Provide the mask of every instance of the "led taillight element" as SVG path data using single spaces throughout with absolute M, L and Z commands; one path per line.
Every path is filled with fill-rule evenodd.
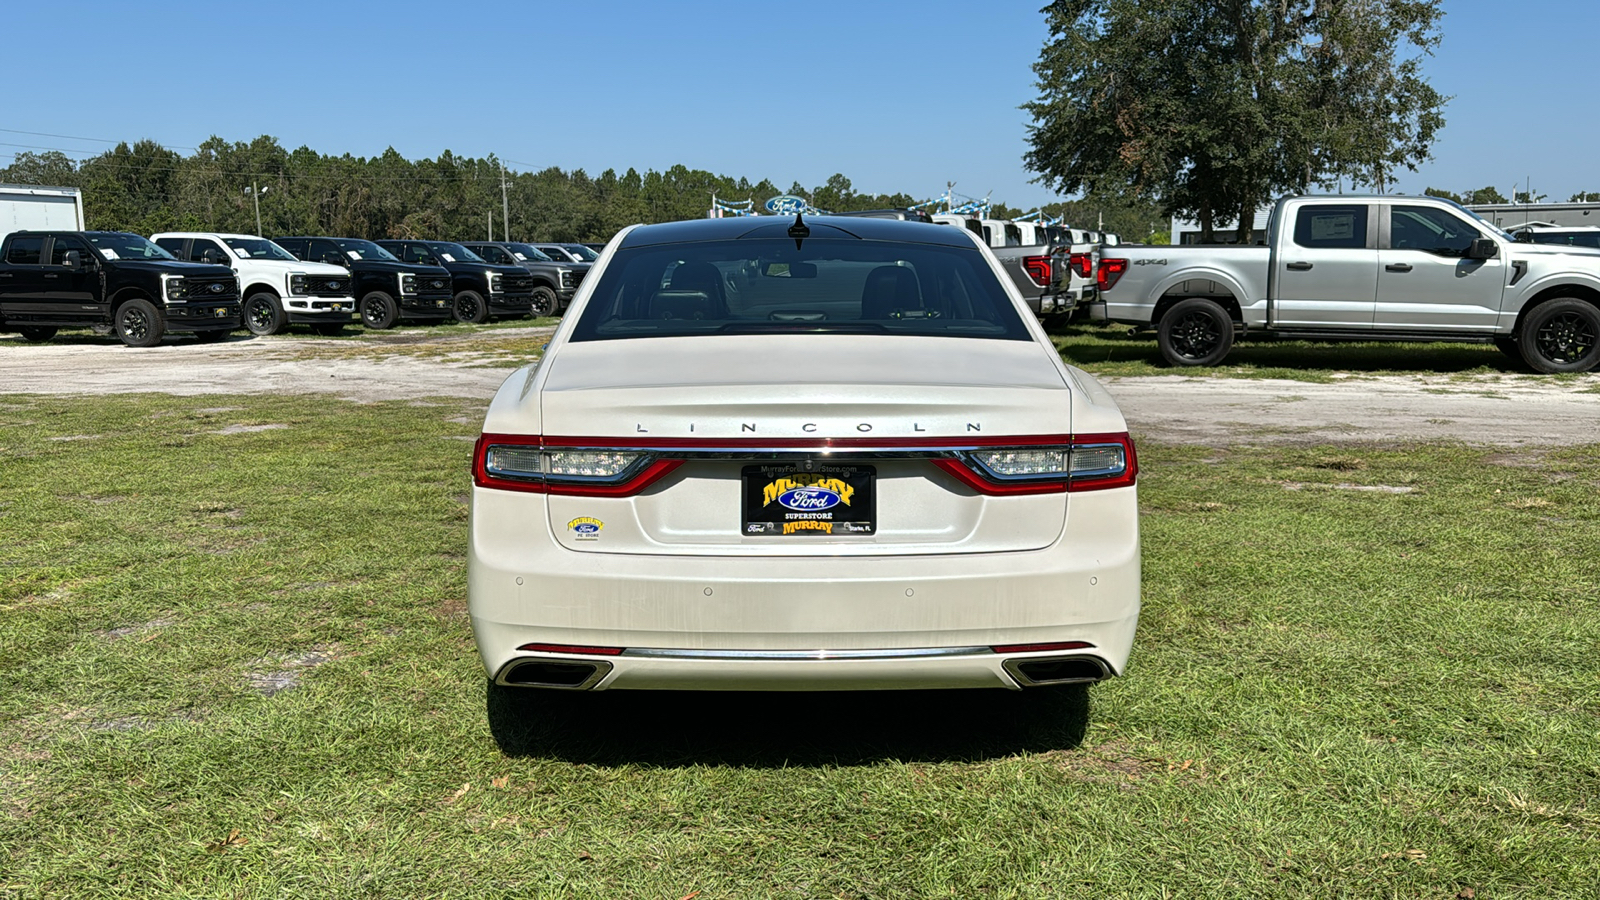
M 1128 259 L 1102 259 L 1096 274 L 1097 287 L 1101 291 L 1109 291 L 1127 270 L 1129 263 Z
M 542 443 L 539 435 L 484 434 L 477 443 L 474 458 L 474 481 L 478 486 L 522 492 L 588 496 L 628 497 L 638 494 L 682 463 L 678 460 L 660 459 L 647 451 L 598 448 L 547 448 Z
M 1137 477 L 1137 459 L 1133 443 L 1126 433 L 1073 435 L 1065 445 L 986 448 L 958 453 L 954 458 L 934 460 L 934 464 L 978 492 L 993 496 L 1092 491 L 1134 485 Z
M 1069 264 L 1073 272 L 1084 278 L 1088 278 L 1092 276 L 1092 259 L 1090 254 L 1086 253 L 1071 253 L 1069 259 Z
M 1025 271 L 1038 287 L 1047 287 L 1052 283 L 1053 263 L 1052 257 L 1048 255 L 1025 256 L 1022 261 Z

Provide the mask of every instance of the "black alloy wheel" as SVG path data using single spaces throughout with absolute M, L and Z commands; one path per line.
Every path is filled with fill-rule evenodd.
M 534 289 L 530 305 L 530 315 L 535 318 L 555 316 L 558 306 L 559 300 L 555 292 L 548 287 L 540 286 Z
M 381 330 L 391 328 L 395 325 L 398 319 L 398 310 L 393 299 L 383 292 L 372 292 L 361 299 L 359 308 L 364 324 L 369 328 Z
M 57 332 L 58 328 L 47 326 L 24 326 L 19 328 L 19 332 L 24 339 L 31 343 L 41 343 L 49 341 Z
M 159 344 L 165 331 L 165 323 L 158 309 L 148 300 L 140 298 L 128 301 L 116 310 L 114 321 L 114 328 L 119 339 L 127 346 L 141 348 L 152 347 Z
M 456 321 L 466 324 L 480 324 L 488 320 L 488 307 L 481 295 L 473 291 L 464 291 L 454 297 L 453 314 Z
M 1231 349 L 1234 339 L 1234 328 L 1231 316 L 1221 305 L 1207 298 L 1189 298 L 1176 304 L 1162 317 L 1158 329 L 1158 346 L 1168 363 L 1177 366 L 1211 366 L 1220 363 Z
M 251 295 L 245 302 L 244 324 L 252 334 L 266 336 L 278 334 L 287 328 L 287 316 L 283 310 L 277 297 L 271 294 L 263 292 Z
M 1600 365 L 1600 307 L 1581 299 L 1561 298 L 1542 303 L 1526 314 L 1519 331 L 1518 346 L 1526 363 L 1540 373 L 1587 372 Z

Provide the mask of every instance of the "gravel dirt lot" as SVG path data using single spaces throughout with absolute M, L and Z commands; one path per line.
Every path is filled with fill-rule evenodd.
M 1600 442 L 1600 374 L 1562 379 L 1517 374 L 1455 375 L 1357 376 L 1327 384 L 1261 379 L 1170 376 L 1105 378 L 1139 436 L 1165 442 L 1204 444 L 1462 440 L 1471 444 L 1529 446 Z M 531 328 L 439 337 L 415 329 L 344 342 L 292 337 L 253 341 L 239 337 L 221 344 L 204 345 L 181 339 L 142 351 L 110 343 L 51 343 L 31 346 L 11 338 L 0 343 L 0 392 L 87 395 L 160 391 L 179 395 L 323 392 L 358 401 L 449 396 L 488 399 L 511 369 L 503 355 L 476 352 L 504 339 L 531 340 L 552 333 L 551 328 Z

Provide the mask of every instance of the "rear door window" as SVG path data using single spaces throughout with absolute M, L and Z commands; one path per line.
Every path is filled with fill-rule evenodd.
M 156 240 L 155 243 L 163 249 L 166 250 L 176 258 L 181 260 L 186 258 L 184 251 L 185 238 L 169 237 L 164 237 Z
M 1296 245 L 1310 249 L 1362 249 L 1367 247 L 1367 225 L 1368 207 L 1362 204 L 1322 205 L 1302 205 L 1297 211 L 1293 240 Z
M 40 236 L 19 236 L 13 238 L 6 253 L 6 263 L 18 265 L 40 265 L 43 251 L 44 237 Z

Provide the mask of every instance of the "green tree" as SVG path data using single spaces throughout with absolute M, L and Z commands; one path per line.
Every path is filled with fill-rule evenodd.
M 1600 192 L 1579 192 L 1574 194 L 1570 197 L 1568 202 L 1579 203 L 1585 203 L 1600 202 Z
M 1383 188 L 1397 168 L 1426 159 L 1446 101 L 1422 78 L 1419 61 L 1437 45 L 1441 0 L 1057 0 L 1045 8 L 1050 35 L 1034 68 L 1040 95 L 1022 108 L 1033 114 L 1025 163 L 1043 182 L 1067 194 L 1082 191 L 1154 200 L 1166 214 L 1192 216 L 1200 221 L 1203 241 L 1212 239 L 1217 220 L 1232 220 L 1243 237 L 1256 210 L 1279 192 L 1304 189 L 1342 177 Z

